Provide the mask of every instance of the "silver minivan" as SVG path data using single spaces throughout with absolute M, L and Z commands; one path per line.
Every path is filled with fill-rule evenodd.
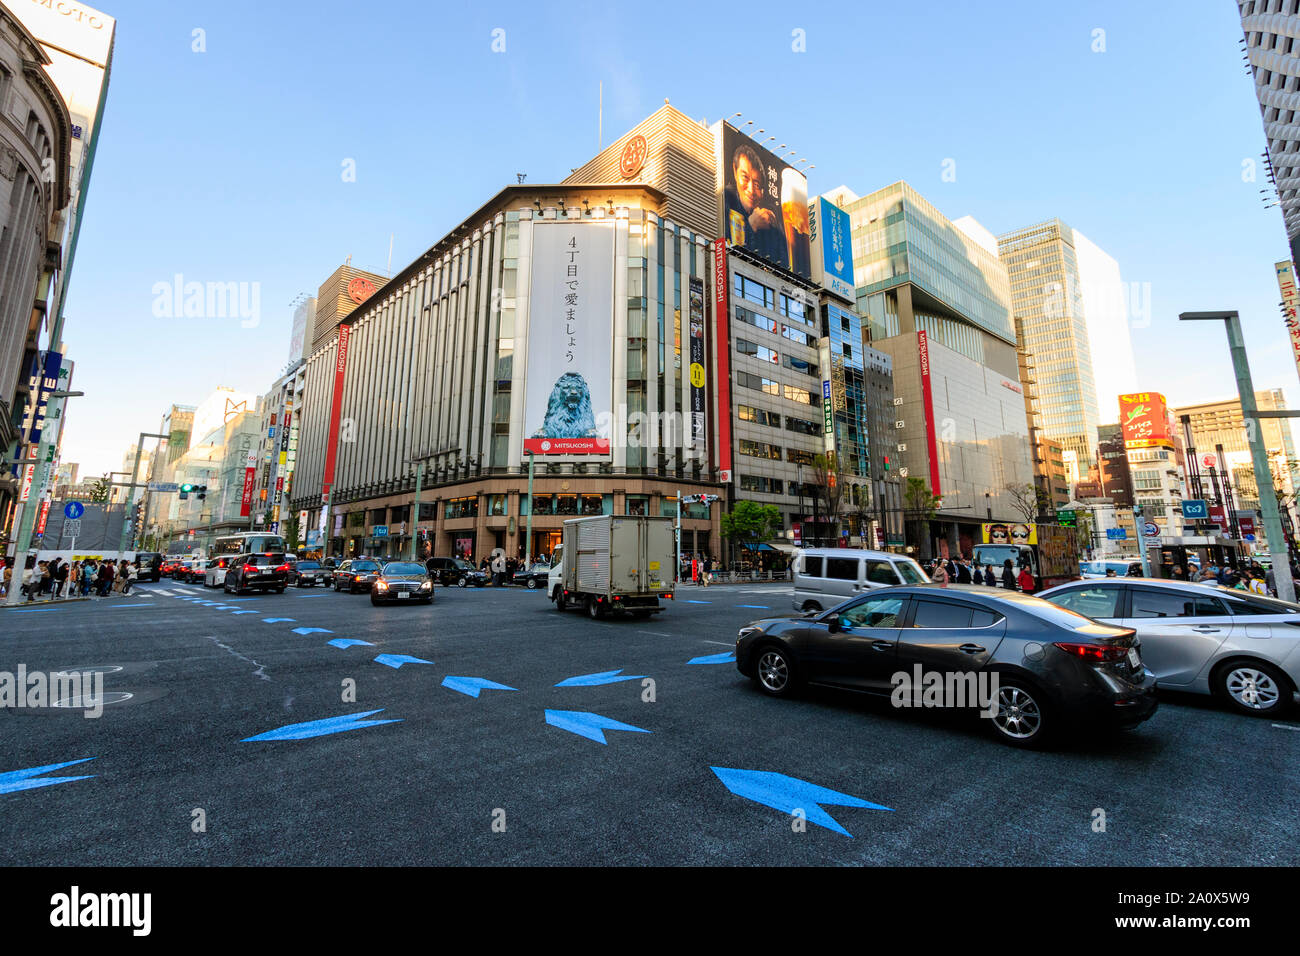
M 822 611 L 866 591 L 891 586 L 929 583 L 929 579 L 921 567 L 910 557 L 893 553 L 858 549 L 821 548 L 801 550 L 796 554 L 793 566 L 793 608 L 800 611 Z

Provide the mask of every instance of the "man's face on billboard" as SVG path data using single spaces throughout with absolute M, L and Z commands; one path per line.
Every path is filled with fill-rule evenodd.
M 757 205 L 762 195 L 763 187 L 761 169 L 754 166 L 748 156 L 742 153 L 737 158 L 733 168 L 737 193 L 740 200 L 746 212 L 752 212 Z

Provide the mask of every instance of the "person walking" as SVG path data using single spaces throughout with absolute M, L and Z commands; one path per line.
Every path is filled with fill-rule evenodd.
M 89 597 L 97 568 L 93 559 L 83 562 L 81 573 L 81 595 L 84 597 Z
M 993 572 L 991 564 L 985 564 L 983 571 L 983 582 L 985 586 L 992 588 L 997 586 L 996 578 Z
M 705 587 L 707 587 L 711 581 L 713 568 L 714 565 L 712 557 L 709 556 L 704 559 L 703 574 L 703 582 Z
M 1264 596 L 1268 596 L 1268 590 L 1264 579 L 1261 573 L 1252 572 L 1247 589 L 1253 593 Z
M 956 583 L 968 585 L 972 583 L 972 578 L 971 569 L 968 560 L 963 557 L 958 564 Z
M 138 575 L 138 564 L 133 564 L 123 561 L 123 582 L 122 592 L 124 595 L 129 593 L 131 587 Z
M 945 588 L 948 586 L 950 578 L 946 567 L 943 562 L 937 562 L 931 574 L 931 582 Z
M 1003 589 L 1012 590 L 1016 590 L 1016 576 L 1013 570 L 1011 559 L 1004 559 L 1003 569 L 1001 576 L 1001 585 Z
M 105 560 L 100 562 L 98 574 L 98 597 L 108 597 L 113 584 L 114 576 L 113 567 L 110 561 Z
M 1021 591 L 1026 594 L 1032 594 L 1036 589 L 1036 584 L 1034 578 L 1027 565 L 1022 565 L 1017 579 L 1017 583 Z
M 71 568 L 67 562 L 61 560 L 55 575 L 55 596 L 61 599 L 69 596 L 67 592 L 68 588 L 68 582 L 71 572 Z

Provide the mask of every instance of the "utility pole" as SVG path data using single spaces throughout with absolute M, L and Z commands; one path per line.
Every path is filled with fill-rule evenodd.
M 169 435 L 143 432 L 139 434 L 130 485 L 128 485 L 124 505 L 125 509 L 121 532 L 119 548 L 119 560 L 123 557 L 127 547 L 127 518 L 136 487 L 138 487 L 138 474 L 144 438 L 153 437 L 161 439 L 170 439 Z
M 1289 557 L 1282 528 L 1275 489 L 1264 443 L 1249 364 L 1245 349 L 1238 311 L 1181 313 L 1180 320 L 1220 320 L 1224 323 L 1238 388 L 1239 399 L 1246 428 L 1259 501 L 1261 519 L 1268 542 L 1275 583 L 1279 598 L 1288 602 L 1295 602 L 1295 591 Z
M 526 452 L 528 456 L 528 473 L 527 496 L 528 509 L 526 527 L 525 556 L 525 568 L 531 568 L 533 562 L 532 547 L 532 535 L 533 495 L 535 454 L 530 450 Z

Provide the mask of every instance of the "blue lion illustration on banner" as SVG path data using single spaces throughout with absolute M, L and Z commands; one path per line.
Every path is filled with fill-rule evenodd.
M 581 374 L 566 371 L 557 380 L 550 393 L 546 415 L 542 427 L 531 437 L 538 438 L 579 438 L 598 437 L 588 384 Z

